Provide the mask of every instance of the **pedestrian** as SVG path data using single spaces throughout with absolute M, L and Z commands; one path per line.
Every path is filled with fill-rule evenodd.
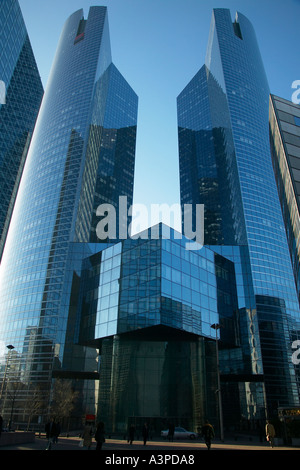
M 0 437 L 1 437 L 3 425 L 3 419 L 1 415 L 0 416 Z
M 46 423 L 45 427 L 46 437 L 48 441 L 48 446 L 47 444 L 46 450 L 51 450 L 52 446 L 53 442 L 54 444 L 56 433 L 56 424 L 54 419 L 53 418 L 50 422 Z
M 144 425 L 142 429 L 142 432 L 144 444 L 145 446 L 148 439 L 149 433 L 149 432 L 147 423 L 144 423 Z
M 97 427 L 95 435 L 95 439 L 97 443 L 96 448 L 96 450 L 101 450 L 102 448 L 102 446 L 105 441 L 105 432 L 104 423 L 101 421 L 100 421 L 97 426 Z
M 135 431 L 135 428 L 133 424 L 131 424 L 129 430 L 128 442 L 131 444 L 133 443 Z
M 85 426 L 83 433 L 83 446 L 85 447 L 89 450 L 92 444 L 92 427 L 90 423 L 86 421 Z
M 169 428 L 168 435 L 169 441 L 172 441 L 173 443 L 175 430 L 175 425 L 172 423 L 169 424 Z
M 58 443 L 58 438 L 60 434 L 61 430 L 60 422 L 55 422 L 55 426 L 53 442 L 56 443 Z
M 204 425 L 202 428 L 202 436 L 203 436 L 208 450 L 210 450 L 211 446 L 211 442 L 215 434 L 214 435 L 214 430 L 212 425 L 210 424 L 208 420 L 206 420 Z
M 268 421 L 266 421 L 266 425 L 265 429 L 266 433 L 266 438 L 272 448 L 274 447 L 275 430 L 273 425 Z

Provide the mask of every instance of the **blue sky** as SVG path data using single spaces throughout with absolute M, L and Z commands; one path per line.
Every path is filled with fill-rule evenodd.
M 135 204 L 166 204 L 170 205 L 179 203 L 179 177 L 176 100 L 179 94 L 204 63 L 212 12 L 212 8 L 229 8 L 234 19 L 235 12 L 239 11 L 248 17 L 254 26 L 272 93 L 291 100 L 293 91 L 291 87 L 293 80 L 300 80 L 299 37 L 300 0 L 213 0 L 104 0 L 100 2 L 96 0 L 19 0 L 44 86 L 46 85 L 48 76 L 62 27 L 68 16 L 82 7 L 86 17 L 90 6 L 103 5 L 108 7 L 109 22 L 113 62 L 139 96 L 139 106 L 134 199 Z

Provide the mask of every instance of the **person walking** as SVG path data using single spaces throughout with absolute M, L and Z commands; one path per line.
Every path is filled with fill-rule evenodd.
M 89 450 L 92 444 L 92 427 L 90 423 L 86 422 L 86 424 L 83 433 L 83 447 L 87 447 L 88 451 Z
M 266 429 L 265 427 L 266 434 L 266 438 L 272 448 L 274 447 L 275 429 L 273 425 L 268 421 L 266 421 Z
M 52 421 L 48 422 L 45 427 L 46 437 L 48 441 L 48 444 L 46 450 L 51 450 L 52 446 L 52 445 L 55 441 L 56 431 L 56 426 L 55 419 L 52 419 Z
M 133 424 L 131 424 L 129 430 L 128 442 L 131 444 L 133 443 L 135 431 L 135 428 Z
M 58 443 L 58 438 L 60 434 L 61 430 L 60 422 L 58 421 L 59 422 L 55 422 L 55 426 L 53 442 L 56 444 Z
M 146 445 L 147 439 L 148 441 L 149 433 L 148 427 L 147 423 L 144 423 L 142 430 L 143 440 L 144 441 L 144 445 Z
M 96 450 L 101 450 L 102 448 L 102 446 L 105 441 L 105 432 L 104 423 L 101 421 L 100 421 L 97 426 L 97 427 L 95 435 L 95 439 L 97 443 L 96 448 Z
M 202 435 L 204 438 L 204 440 L 208 450 L 210 450 L 211 446 L 211 442 L 215 434 L 214 435 L 214 430 L 212 425 L 210 424 L 208 420 L 207 419 L 203 427 L 202 428 Z
M 172 443 L 174 439 L 175 427 L 174 423 L 170 423 L 169 425 L 169 429 L 168 434 L 169 441 L 172 441 Z

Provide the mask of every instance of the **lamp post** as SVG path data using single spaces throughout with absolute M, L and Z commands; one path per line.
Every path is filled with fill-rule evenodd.
M 211 328 L 215 329 L 216 333 L 216 350 L 217 370 L 217 376 L 218 390 L 217 388 L 219 407 L 219 411 L 220 431 L 220 437 L 222 442 L 224 441 L 223 420 L 222 402 L 221 391 L 220 377 L 219 358 L 218 337 L 218 329 L 222 328 L 221 327 L 220 324 L 215 323 L 211 325 Z
M 3 402 L 2 404 L 3 397 L 3 393 L 4 385 L 6 378 L 7 371 L 10 354 L 10 351 L 15 348 L 13 347 L 15 346 L 11 345 L 12 344 L 6 346 L 8 349 L 9 350 L 7 355 L 7 359 L 6 361 L 4 375 L 1 388 L 1 401 L 2 413 L 3 411 Z

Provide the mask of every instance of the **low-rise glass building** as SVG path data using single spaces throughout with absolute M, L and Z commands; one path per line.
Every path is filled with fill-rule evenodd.
M 72 302 L 70 306 L 76 320 L 72 342 L 95 348 L 99 351 L 99 390 L 97 415 L 111 432 L 126 432 L 128 425 L 133 422 L 139 429 L 146 420 L 156 435 L 171 422 L 196 431 L 208 417 L 219 430 L 219 414 L 217 402 L 217 381 L 216 332 L 211 325 L 220 325 L 218 332 L 221 373 L 224 377 L 227 393 L 223 396 L 225 425 L 238 424 L 241 415 L 248 419 L 259 419 L 264 417 L 264 388 L 259 370 L 251 370 L 252 360 L 246 347 L 241 341 L 242 331 L 245 327 L 245 320 L 240 313 L 237 297 L 236 277 L 234 263 L 231 259 L 205 246 L 197 250 L 186 250 L 187 239 L 163 224 L 154 227 L 157 237 L 143 236 L 109 245 L 73 243 L 68 275 L 72 286 Z M 257 403 L 252 411 L 253 385 L 260 400 L 260 407 Z

